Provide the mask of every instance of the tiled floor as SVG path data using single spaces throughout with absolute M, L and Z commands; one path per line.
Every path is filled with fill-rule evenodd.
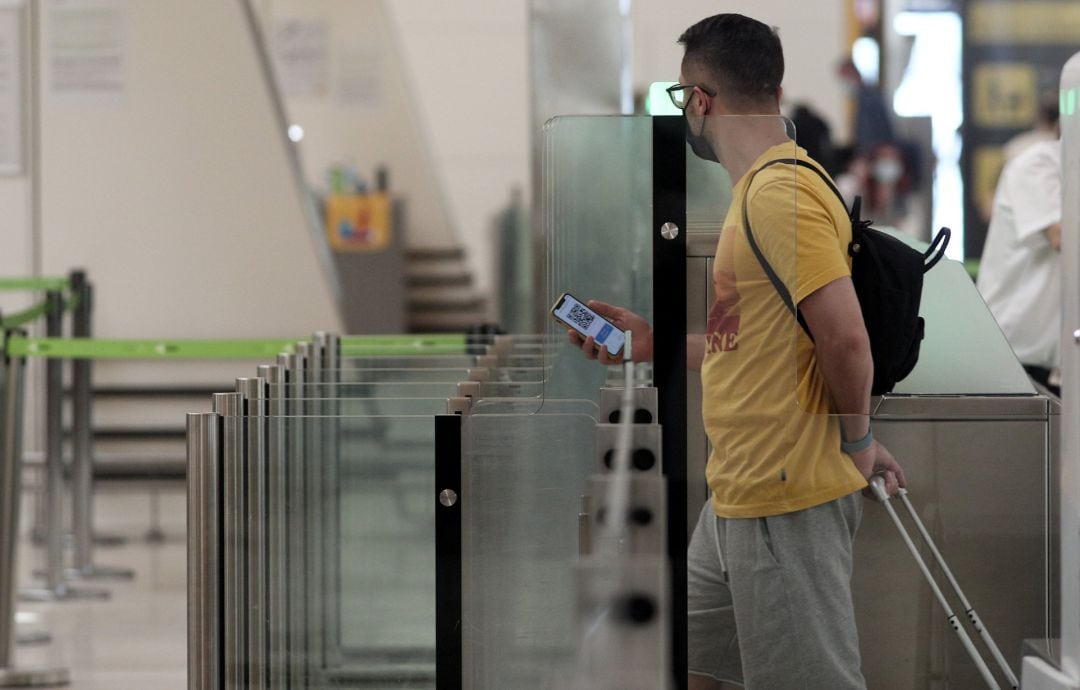
M 95 549 L 96 565 L 131 568 L 136 573 L 133 580 L 84 582 L 77 586 L 103 588 L 112 592 L 109 601 L 72 601 L 42 604 L 20 603 L 19 634 L 43 630 L 53 634 L 51 644 L 17 647 L 16 666 L 63 666 L 69 670 L 73 690 L 183 690 L 186 686 L 186 586 L 185 503 L 181 485 L 175 485 L 161 494 L 162 525 L 167 536 L 165 543 L 150 544 L 144 538 L 151 518 L 147 488 L 103 491 L 96 504 L 97 531 L 128 538 L 123 546 Z M 23 584 L 35 584 L 29 573 L 42 562 L 42 552 L 24 540 L 19 558 Z

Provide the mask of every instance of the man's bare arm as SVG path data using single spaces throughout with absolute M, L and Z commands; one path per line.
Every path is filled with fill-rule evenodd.
M 857 296 L 850 278 L 846 277 L 834 281 L 812 293 L 798 305 L 813 337 L 816 356 L 834 405 L 834 411 L 842 415 L 840 422 L 844 438 L 850 442 L 863 438 L 869 432 L 870 391 L 873 378 L 873 364 L 870 347 Z M 883 446 L 875 442 L 864 451 L 852 455 L 852 459 L 865 478 L 882 471 L 885 475 L 887 491 L 892 495 L 898 486 L 906 486 L 902 469 Z
M 702 334 L 687 334 L 687 368 L 692 371 L 700 371 L 702 366 L 705 352 L 705 336 Z
M 1043 232 L 1053 249 L 1060 251 L 1061 247 L 1061 224 L 1057 223 L 1046 228 Z

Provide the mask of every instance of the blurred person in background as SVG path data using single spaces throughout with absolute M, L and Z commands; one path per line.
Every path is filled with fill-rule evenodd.
M 1058 128 L 1060 115 L 1058 97 L 1057 93 L 1049 93 L 1044 95 L 1039 106 L 1037 120 L 1034 127 L 1015 136 L 1006 143 L 1003 150 L 1005 164 L 1008 163 L 1033 144 L 1041 142 L 1058 140 L 1059 134 Z
M 798 103 L 791 112 L 790 119 L 795 128 L 795 139 L 797 144 L 805 148 L 809 157 L 816 161 L 832 176 L 837 175 L 839 171 L 836 164 L 836 155 L 831 134 L 831 129 L 825 119 L 809 105 L 804 103 Z
M 922 181 L 919 174 L 925 153 L 916 142 L 897 137 L 893 124 L 891 110 L 877 85 L 867 83 L 851 59 L 845 59 L 839 64 L 838 73 L 848 93 L 856 99 L 854 139 L 849 149 L 838 149 L 836 159 L 842 162 L 837 168 L 837 183 L 849 206 L 856 195 L 863 197 L 863 217 L 873 220 L 880 225 L 892 226 L 918 236 L 922 232 L 909 207 L 909 196 L 918 189 Z
M 856 99 L 854 142 L 856 153 L 860 155 L 870 155 L 877 147 L 894 143 L 896 139 L 892 123 L 891 114 L 877 85 L 866 83 L 852 60 L 848 58 L 840 63 L 837 71 L 848 94 Z
M 1059 339 L 1062 311 L 1059 255 L 1061 236 L 1061 147 L 1059 139 L 1032 143 L 1006 165 L 999 179 L 977 282 L 977 286 L 1015 353 L 1029 375 L 1056 395 L 1060 395 L 1056 372 L 1059 362 Z

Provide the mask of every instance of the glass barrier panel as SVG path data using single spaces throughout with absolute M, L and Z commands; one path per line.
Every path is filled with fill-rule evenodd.
M 465 686 L 476 689 L 542 687 L 575 659 L 576 584 L 575 573 L 579 548 L 579 517 L 587 478 L 595 466 L 594 432 L 597 419 L 589 414 L 533 414 L 473 414 L 463 419 L 463 492 L 474 499 L 462 503 L 463 639 Z
M 479 366 L 481 361 L 490 355 L 463 355 L 452 357 L 426 357 L 418 356 L 406 357 L 358 358 L 342 357 L 340 365 L 341 369 L 400 368 L 468 368 Z M 545 364 L 542 354 L 509 354 L 501 355 L 491 354 L 502 364 L 513 367 L 541 367 Z
M 321 397 L 336 388 L 344 389 L 334 397 L 384 398 L 445 398 L 455 395 L 456 382 L 424 382 L 377 381 L 357 384 L 336 383 L 326 384 L 311 383 L 289 384 L 272 384 L 291 393 L 303 392 L 303 397 L 315 399 L 326 399 Z
M 652 207 L 652 117 L 557 117 L 546 123 L 543 133 L 542 176 L 542 228 L 547 249 L 546 284 L 546 309 L 558 306 L 562 321 L 575 324 L 601 341 L 621 335 L 587 310 L 587 302 L 597 300 L 629 309 L 652 320 L 652 240 L 650 231 Z M 555 347 L 549 358 L 553 368 L 544 393 L 549 397 L 566 398 L 592 397 L 605 380 L 604 368 L 586 360 L 567 340 L 566 326 L 550 318 L 546 334 Z
M 373 383 L 431 383 L 448 382 L 453 383 L 468 380 L 475 374 L 481 374 L 495 380 L 504 381 L 541 382 L 548 370 L 542 367 L 518 367 L 496 366 L 481 366 L 466 368 L 363 368 L 332 370 L 326 369 L 322 370 L 322 380 L 336 382 L 322 385 L 352 386 Z
M 353 416 L 271 416 L 266 422 L 278 440 L 268 466 L 282 474 L 270 482 L 268 508 L 271 558 L 266 571 L 268 593 L 284 612 L 270 620 L 284 620 L 284 647 L 271 660 L 297 689 L 376 685 L 389 688 L 434 688 L 435 623 L 434 430 L 434 415 L 445 411 L 445 401 L 431 400 L 424 414 Z
M 551 415 L 555 414 L 572 415 L 586 415 L 596 418 L 599 411 L 597 403 L 591 400 L 559 400 L 545 397 L 542 407 L 538 410 L 532 400 L 497 399 L 482 399 L 476 402 L 470 411 L 470 415 L 526 415 L 540 413 Z

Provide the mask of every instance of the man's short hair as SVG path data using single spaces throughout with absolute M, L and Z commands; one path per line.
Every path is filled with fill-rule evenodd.
M 784 75 L 784 60 L 782 46 L 776 30 L 761 22 L 739 14 L 727 13 L 708 17 L 688 28 L 678 39 L 678 43 L 685 47 L 684 62 L 693 62 L 705 68 L 724 97 L 736 107 L 754 106 L 775 101 Z

